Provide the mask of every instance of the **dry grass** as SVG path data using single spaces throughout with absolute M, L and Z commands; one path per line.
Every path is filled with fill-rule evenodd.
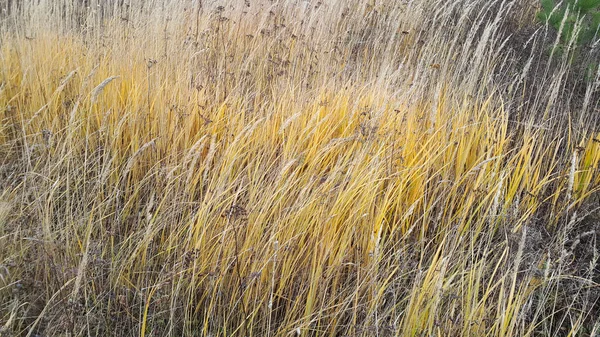
M 595 131 L 600 73 L 586 82 L 577 76 L 567 53 L 559 57 L 542 52 L 551 33 L 530 23 L 536 8 L 520 1 L 233 1 L 89 1 L 89 9 L 66 1 L 3 1 L 0 32 L 0 335 L 47 336 L 543 336 L 581 336 L 599 333 L 598 207 L 600 144 Z M 523 30 L 534 34 L 516 49 L 514 39 L 523 39 Z

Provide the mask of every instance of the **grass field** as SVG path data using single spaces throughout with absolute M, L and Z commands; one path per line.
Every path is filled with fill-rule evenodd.
M 557 34 L 535 19 L 538 1 L 510 0 L 317 1 L 302 0 L 129 0 L 0 0 L 0 336 L 600 336 L 600 194 L 600 71 L 584 74 L 585 63 L 598 64 L 600 42 L 582 50 L 551 51 Z

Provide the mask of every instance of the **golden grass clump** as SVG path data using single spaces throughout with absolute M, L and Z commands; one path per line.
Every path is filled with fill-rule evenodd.
M 579 79 L 568 55 L 550 56 L 543 49 L 552 32 L 525 19 L 535 13 L 535 3 L 505 0 L 330 1 L 97 1 L 0 1 L 0 336 L 415 336 L 582 336 L 600 333 L 600 298 L 597 235 L 600 144 L 595 115 L 600 77 Z M 525 44 L 515 44 L 527 32 Z

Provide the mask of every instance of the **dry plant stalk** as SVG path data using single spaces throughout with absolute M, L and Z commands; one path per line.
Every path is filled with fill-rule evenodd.
M 212 336 L 495 336 L 588 335 L 599 327 L 596 204 L 599 182 L 600 136 L 597 132 L 597 82 L 573 79 L 578 69 L 566 55 L 544 53 L 545 43 L 554 37 L 532 21 L 536 4 L 516 0 L 312 1 L 228 0 L 217 2 L 173 0 L 91 1 L 88 6 L 69 0 L 0 1 L 0 334 L 59 336 L 109 335 Z

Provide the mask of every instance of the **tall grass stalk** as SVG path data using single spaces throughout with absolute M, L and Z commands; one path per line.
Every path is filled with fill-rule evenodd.
M 553 32 L 534 24 L 535 3 L 512 0 L 320 1 L 229 0 L 225 1 L 136 1 L 0 0 L 0 289 L 0 335 L 277 336 L 502 336 L 585 335 L 598 327 L 597 210 L 595 204 L 599 185 L 600 139 L 597 131 L 598 81 L 579 79 L 568 55 L 543 54 Z

